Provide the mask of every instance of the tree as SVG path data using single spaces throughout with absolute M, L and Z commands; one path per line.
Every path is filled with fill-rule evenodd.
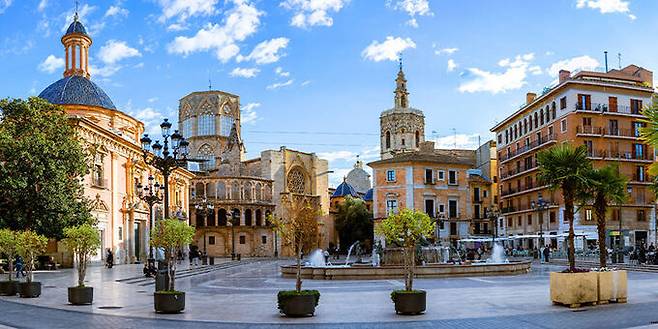
M 560 189 L 564 198 L 565 210 L 564 218 L 569 223 L 568 246 L 568 252 L 569 268 L 571 272 L 576 271 L 575 265 L 574 226 L 573 228 L 574 210 L 574 202 L 577 192 L 587 187 L 588 182 L 587 175 L 592 169 L 592 165 L 587 156 L 587 148 L 583 145 L 575 148 L 569 144 L 560 144 L 546 150 L 540 151 L 537 156 L 539 167 L 538 180 L 543 184 L 547 184 L 553 190 Z
M 66 228 L 64 230 L 64 234 L 65 238 L 63 242 L 66 246 L 74 255 L 78 263 L 78 287 L 84 287 L 84 281 L 86 274 L 87 265 L 91 258 L 97 254 L 97 250 L 101 247 L 101 242 L 99 233 L 92 225 L 87 223 L 79 226 Z
M 315 200 L 301 196 L 293 196 L 289 199 L 286 197 L 282 198 L 282 203 L 285 209 L 285 218 L 278 219 L 272 218 L 273 225 L 285 243 L 292 245 L 296 259 L 296 292 L 301 293 L 302 282 L 301 275 L 301 267 L 302 253 L 308 253 L 317 247 L 319 236 L 319 231 L 317 217 L 321 215 L 320 207 Z
M 8 229 L 0 229 L 0 254 L 3 253 L 7 256 L 8 264 L 8 281 L 12 281 L 13 265 L 13 261 L 17 253 L 17 233 Z
M 626 191 L 627 179 L 619 173 L 619 168 L 613 165 L 609 165 L 604 167 L 595 169 L 589 171 L 586 176 L 588 183 L 579 193 L 578 198 L 584 203 L 592 203 L 594 208 L 597 221 L 598 240 L 600 255 L 600 267 L 605 269 L 607 260 L 607 250 L 605 242 L 606 226 L 606 220 L 605 216 L 609 203 L 622 204 L 626 198 Z
M 74 129 L 70 124 L 62 108 L 51 104 L 41 99 L 33 97 L 26 101 L 20 100 L 0 100 L 0 187 L 0 227 L 16 230 L 30 230 L 51 238 L 61 239 L 64 227 L 74 226 L 91 221 L 90 202 L 84 198 L 81 179 L 88 171 L 85 151 Z
M 416 243 L 423 237 L 432 235 L 435 228 L 435 224 L 426 213 L 419 211 L 407 209 L 403 209 L 400 213 L 388 215 L 376 229 L 376 233 L 384 236 L 387 242 L 396 244 L 402 247 L 404 252 L 404 265 L 406 273 L 405 284 L 405 291 L 413 291 L 413 280 L 415 268 L 416 250 Z
M 655 148 L 658 148 L 658 97 L 654 96 L 650 105 L 645 107 L 642 111 L 642 114 L 647 118 L 639 120 L 647 126 L 640 128 L 640 133 L 641 139 Z M 648 172 L 651 175 L 655 177 L 652 187 L 654 194 L 658 195 L 658 172 L 658 164 L 654 161 L 650 166 Z
M 45 252 L 48 244 L 48 238 L 33 231 L 28 230 L 17 233 L 17 248 L 18 254 L 22 256 L 24 261 L 25 270 L 27 273 L 27 282 L 30 283 L 33 281 L 33 272 L 35 268 L 35 261 L 37 257 Z
M 195 229 L 186 223 L 175 218 L 163 220 L 158 221 L 155 228 L 151 233 L 151 246 L 164 249 L 167 263 L 169 284 L 168 291 L 175 291 L 175 277 L 177 250 L 192 242 L 195 231 Z
M 368 240 L 372 241 L 373 237 L 373 227 L 372 214 L 367 209 L 364 201 L 347 196 L 344 202 L 337 205 L 337 212 L 335 216 L 335 224 L 339 235 L 342 248 L 347 248 L 356 241 L 364 242 Z

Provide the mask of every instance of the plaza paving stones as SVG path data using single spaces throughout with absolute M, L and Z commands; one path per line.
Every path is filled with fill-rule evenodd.
M 294 279 L 280 278 L 278 266 L 292 261 L 253 260 L 244 264 L 202 273 L 177 280 L 177 288 L 187 292 L 186 312 L 176 315 L 158 315 L 153 312 L 153 287 L 117 282 L 122 279 L 133 277 L 141 273 L 141 266 L 125 265 L 109 269 L 94 267 L 90 269 L 87 284 L 95 287 L 95 303 L 90 306 L 70 306 L 66 304 L 66 288 L 76 282 L 72 269 L 38 273 L 36 278 L 52 288 L 44 288 L 42 297 L 37 299 L 22 299 L 15 297 L 0 297 L 0 325 L 21 328 L 284 328 L 561 328 L 623 328 L 647 326 L 658 323 L 658 275 L 651 273 L 629 273 L 629 304 L 612 304 L 575 311 L 550 305 L 548 286 L 548 273 L 561 267 L 535 264 L 530 274 L 497 277 L 422 279 L 416 280 L 416 288 L 428 290 L 428 309 L 425 315 L 410 317 L 395 316 L 389 296 L 390 291 L 400 287 L 402 280 L 322 281 L 304 280 L 304 288 L 321 290 L 322 296 L 315 317 L 296 319 L 282 318 L 276 310 L 276 291 L 294 288 Z

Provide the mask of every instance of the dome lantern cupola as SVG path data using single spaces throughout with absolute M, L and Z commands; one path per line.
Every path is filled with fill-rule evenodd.
M 92 40 L 86 32 L 84 25 L 78 20 L 77 10 L 74 16 L 74 20 L 70 25 L 65 34 L 61 39 L 61 41 L 65 48 L 66 65 L 64 73 L 64 77 L 75 76 L 81 76 L 86 78 L 90 78 L 88 61 L 89 55 L 89 48 L 92 44 Z

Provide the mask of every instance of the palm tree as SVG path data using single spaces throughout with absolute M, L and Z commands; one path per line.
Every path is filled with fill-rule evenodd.
M 657 149 L 658 146 L 658 97 L 654 96 L 652 102 L 642 110 L 642 113 L 647 119 L 640 119 L 640 122 L 644 123 L 644 127 L 640 128 L 640 136 L 643 141 Z M 655 162 L 650 165 L 648 172 L 651 176 L 657 177 L 653 182 L 651 188 L 656 195 L 658 195 L 658 164 Z
M 573 221 L 574 213 L 574 202 L 577 192 L 582 188 L 587 185 L 587 174 L 592 168 L 591 162 L 587 157 L 587 148 L 583 145 L 575 148 L 569 144 L 560 144 L 549 149 L 539 152 L 537 156 L 539 167 L 539 171 L 538 178 L 541 183 L 549 185 L 552 190 L 561 189 L 564 200 L 565 208 L 564 218 L 569 222 L 568 251 L 569 269 L 575 272 L 575 258 L 574 235 Z
M 605 216 L 609 203 L 620 204 L 624 202 L 626 198 L 626 192 L 627 178 L 619 174 L 619 168 L 615 165 L 609 165 L 604 167 L 591 170 L 586 177 L 590 183 L 582 189 L 578 197 L 583 203 L 588 203 L 592 202 L 597 220 L 598 240 L 600 255 L 600 267 L 605 269 L 607 260 L 607 251 L 604 237 L 606 232 L 606 221 Z

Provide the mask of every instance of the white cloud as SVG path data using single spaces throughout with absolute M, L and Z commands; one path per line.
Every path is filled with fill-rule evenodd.
M 305 80 L 307 81 L 303 81 L 301 84 L 302 87 L 305 86 L 309 85 L 311 82 L 310 80 Z
M 158 2 L 162 9 L 162 13 L 159 19 L 161 23 L 176 17 L 179 22 L 184 22 L 189 18 L 195 16 L 208 16 L 213 15 L 218 11 L 215 7 L 220 0 L 159 0 Z M 236 3 L 242 0 L 234 0 Z
M 355 161 L 357 154 L 357 153 L 351 151 L 341 150 L 339 151 L 323 152 L 319 152 L 318 155 L 319 158 L 324 159 L 330 162 L 333 162 L 338 160 L 349 161 Z
M 159 98 L 157 97 L 154 97 L 150 98 L 147 100 L 149 103 L 153 103 L 159 100 Z
M 291 79 L 284 82 L 280 82 L 271 84 L 266 87 L 267 90 L 272 90 L 277 89 L 288 86 L 293 85 L 291 84 L 295 81 Z
M 455 134 L 441 137 L 437 137 L 432 140 L 435 142 L 435 147 L 441 149 L 475 149 L 479 146 L 478 143 L 478 134 Z
M 315 26 L 333 26 L 333 18 L 328 15 L 329 12 L 337 13 L 351 0 L 286 0 L 280 3 L 280 6 L 289 10 L 293 11 L 294 14 L 290 23 L 293 26 L 303 28 Z
M 568 71 L 583 70 L 593 70 L 600 66 L 600 63 L 595 59 L 589 56 L 585 55 L 583 56 L 575 57 L 558 61 L 553 64 L 547 69 L 547 73 L 553 78 L 557 78 L 559 74 L 559 71 L 563 69 Z
M 107 64 L 113 64 L 124 59 L 132 57 L 141 57 L 141 54 L 138 50 L 127 45 L 126 41 L 114 40 L 109 40 L 100 48 L 98 56 L 101 61 Z
M 182 31 L 187 29 L 187 26 L 183 24 L 175 23 L 168 25 L 167 28 L 168 31 Z
M 636 16 L 632 14 L 629 7 L 631 1 L 615 0 L 577 0 L 576 7 L 581 9 L 586 8 L 597 10 L 602 14 L 614 13 L 618 13 L 627 14 L 631 20 L 635 20 Z
M 458 66 L 458 65 L 453 59 L 449 59 L 447 63 L 447 71 L 450 72 L 454 71 Z
M 284 71 L 282 67 L 276 67 L 274 71 L 278 76 L 283 77 L 288 77 L 290 76 L 290 72 L 288 72 Z
M 97 7 L 88 5 L 89 4 L 84 4 L 78 11 L 78 20 L 82 22 L 87 22 L 87 17 L 97 9 Z M 74 19 L 75 12 L 70 12 L 70 14 L 65 15 L 64 21 L 63 25 L 61 29 L 64 33 L 67 29 Z M 94 25 L 93 30 L 97 32 L 102 28 L 103 24 L 99 23 L 99 24 Z M 88 32 L 91 33 L 92 28 L 93 27 L 89 26 Z M 84 26 L 87 27 L 87 25 Z
M 387 6 L 391 7 L 395 10 L 402 11 L 406 12 L 410 17 L 410 20 L 405 23 L 413 27 L 419 27 L 415 16 L 433 16 L 433 13 L 429 7 L 429 0 L 397 0 L 394 5 L 391 0 L 387 0 Z
M 447 55 L 451 55 L 458 51 L 460 49 L 458 48 L 444 48 L 435 50 L 435 55 L 441 55 L 445 54 Z
M 498 65 L 506 70 L 502 72 L 491 72 L 476 68 L 468 68 L 466 76 L 468 77 L 473 76 L 470 80 L 461 84 L 458 89 L 461 92 L 473 93 L 476 92 L 489 92 L 493 94 L 519 89 L 526 84 L 526 78 L 530 67 L 530 63 L 534 58 L 534 54 L 530 53 L 522 55 L 517 55 L 514 60 L 507 58 L 499 61 Z
M 289 42 L 289 39 L 282 37 L 280 37 L 265 41 L 264 41 L 255 46 L 251 53 L 246 56 L 238 55 L 236 59 L 238 62 L 245 61 L 253 60 L 257 64 L 268 64 L 276 62 L 285 54 L 280 54 L 279 51 L 286 48 Z
M 252 78 L 257 76 L 257 74 L 261 71 L 257 68 L 235 68 L 230 72 L 230 76 L 233 77 Z
M 225 62 L 238 55 L 240 49 L 237 43 L 244 40 L 249 36 L 256 32 L 260 23 L 260 16 L 264 14 L 252 4 L 243 0 L 234 0 L 235 6 L 226 13 L 222 24 L 209 24 L 200 30 L 192 37 L 179 36 L 175 38 L 173 42 L 169 44 L 168 49 L 170 53 L 186 55 L 196 52 L 214 50 L 218 59 Z
M 393 61 L 397 60 L 400 53 L 409 48 L 416 48 L 416 44 L 409 38 L 404 39 L 400 37 L 387 36 L 385 41 L 382 42 L 374 41 L 367 47 L 363 50 L 361 54 L 363 58 L 377 62 L 386 60 Z
M 527 71 L 533 75 L 541 75 L 543 72 L 540 66 L 534 65 L 535 66 L 530 66 Z
M 259 103 L 249 103 L 247 104 L 242 106 L 241 109 L 241 123 L 246 124 L 254 124 L 259 118 L 257 111 L 256 113 L 256 108 L 260 107 L 262 105 Z
M 102 67 L 97 67 L 91 64 L 89 66 L 89 71 L 90 75 L 95 76 L 101 77 L 102 78 L 106 78 L 111 76 L 118 72 L 122 67 L 123 66 L 117 65 L 106 65 Z
M 41 0 L 39 3 L 37 8 L 39 12 L 43 12 L 47 6 L 48 4 L 48 0 Z
M 4 13 L 5 10 L 9 7 L 10 7 L 13 1 L 14 0 L 0 0 L 0 14 Z
M 56 71 L 61 69 L 65 67 L 65 62 L 64 58 L 59 58 L 51 54 L 41 63 L 39 64 L 38 69 L 44 72 L 50 73 L 54 73 Z
M 120 6 L 110 6 L 106 12 L 104 16 L 107 17 L 117 16 L 121 16 L 125 17 L 128 16 L 129 12 L 127 9 L 119 7 Z

